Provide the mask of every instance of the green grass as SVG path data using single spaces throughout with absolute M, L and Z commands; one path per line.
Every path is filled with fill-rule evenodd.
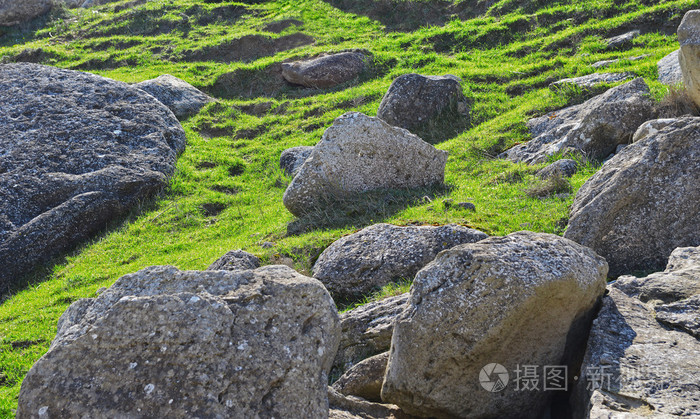
M 20 28 L 0 29 L 0 59 L 9 63 L 19 55 L 44 64 L 87 71 L 131 83 L 168 73 L 181 78 L 220 99 L 183 123 L 189 141 L 168 189 L 121 220 L 117 220 L 97 238 L 29 275 L 30 285 L 18 289 L 0 304 L 0 417 L 13 416 L 21 381 L 34 362 L 46 351 L 55 334 L 57 320 L 72 301 L 91 296 L 123 275 L 151 265 L 168 264 L 183 269 L 203 269 L 228 250 L 240 247 L 261 257 L 265 263 L 288 262 L 307 275 L 321 251 L 336 239 L 373 223 L 418 224 L 461 223 L 495 236 L 523 230 L 562 234 L 575 192 L 598 168 L 588 163 L 569 182 L 571 194 L 526 193 L 541 187 L 533 168 L 495 159 L 496 154 L 529 138 L 525 123 L 531 117 L 590 98 L 594 93 L 571 89 L 554 92 L 547 87 L 554 80 L 594 73 L 589 64 L 602 60 L 649 55 L 637 61 L 622 60 L 604 71 L 631 71 L 645 78 L 658 100 L 667 92 L 656 80 L 656 62 L 678 46 L 674 31 L 685 11 L 698 6 L 696 1 L 606 0 L 500 0 L 487 9 L 484 2 L 361 0 L 244 1 L 156 0 L 148 2 L 131 0 L 85 10 L 59 9 Z M 350 110 L 375 115 L 382 97 L 395 77 L 410 72 L 461 76 L 464 92 L 472 104 L 470 124 L 445 133 L 445 126 L 430 139 L 439 148 L 449 151 L 445 187 L 414 191 L 379 191 L 350 202 L 341 202 L 297 220 L 282 206 L 282 194 L 290 180 L 278 167 L 279 154 L 287 147 L 315 144 L 333 119 Z M 367 49 L 374 55 L 373 68 L 357 80 L 329 90 L 300 89 L 281 84 L 274 71 L 279 62 L 355 48 Z M 608 52 L 602 39 L 639 26 L 644 32 L 627 50 Z M 245 36 L 269 47 L 230 52 Z M 474 202 L 476 212 L 442 204 L 445 199 Z M 267 24 L 287 19 L 298 20 L 277 34 Z M 302 38 L 312 36 L 315 42 L 287 49 L 289 40 Z M 260 246 L 267 240 L 276 244 L 271 249 Z M 381 295 L 396 293 L 392 287 Z

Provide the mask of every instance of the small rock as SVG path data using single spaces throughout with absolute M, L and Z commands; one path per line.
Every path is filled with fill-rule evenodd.
M 448 199 L 444 199 L 443 202 L 444 207 L 447 209 L 453 206 L 454 204 L 454 200 L 450 198 L 446 198 Z
M 554 235 L 518 231 L 505 237 L 492 237 L 476 243 L 458 246 L 440 253 L 434 261 L 418 273 L 411 288 L 409 303 L 395 321 L 389 360 L 381 395 L 384 401 L 398 405 L 405 412 L 423 417 L 520 417 L 526 412 L 528 416 L 539 417 L 548 404 L 552 391 L 519 391 L 516 384 L 507 385 L 499 391 L 495 377 L 482 384 L 479 380 L 482 368 L 493 363 L 500 364 L 504 370 L 514 372 L 518 365 L 568 365 L 569 371 L 573 370 L 577 351 L 585 344 L 586 334 L 597 302 L 605 290 L 607 267 L 605 260 L 583 246 Z
M 285 207 L 294 215 L 301 216 L 324 204 L 333 197 L 349 197 L 354 194 L 377 189 L 426 187 L 443 183 L 447 152 L 439 150 L 407 131 L 390 125 L 379 119 L 354 112 L 347 113 L 336 119 L 331 127 L 326 130 L 323 136 L 286 190 L 283 199 Z
M 683 77 L 679 60 L 679 50 L 676 50 L 667 55 L 657 63 L 658 77 L 659 82 L 668 85 L 676 85 L 683 82 Z
M 611 50 L 615 49 L 619 49 L 627 47 L 631 45 L 633 40 L 641 35 L 639 30 L 634 30 L 623 34 L 606 39 L 605 38 L 606 45 L 607 43 L 606 49 Z
M 255 269 L 260 267 L 260 259 L 254 255 L 239 249 L 240 250 L 233 250 L 228 252 L 210 265 L 206 270 L 227 270 L 229 271 Z
M 266 241 L 261 244 L 262 249 L 263 248 L 266 249 L 273 248 L 275 245 L 275 243 L 267 241 Z
M 394 318 L 403 310 L 408 300 L 408 293 L 388 298 L 366 304 L 341 314 L 341 338 L 337 353 L 334 361 L 332 374 L 347 370 L 357 363 L 365 359 L 389 350 L 393 329 Z
M 675 248 L 700 245 L 700 185 L 700 117 L 683 117 L 670 122 L 659 123 L 660 129 L 651 135 L 639 134 L 640 140 L 630 145 L 612 158 L 578 190 L 573 204 L 565 237 L 589 247 L 605 258 L 610 265 L 610 275 L 614 277 L 636 271 L 655 270 L 663 269 L 670 254 Z M 644 130 L 652 132 L 647 126 Z
M 470 202 L 461 202 L 457 204 L 457 206 L 465 210 L 472 211 L 476 211 L 476 208 L 474 204 Z
M 601 69 L 607 67 L 608 67 L 619 62 L 621 60 L 617 59 L 612 59 L 614 60 L 604 60 L 591 64 L 591 67 L 595 69 Z
M 568 178 L 574 175 L 578 168 L 578 164 L 575 160 L 569 159 L 562 159 L 556 161 L 545 167 L 541 169 L 537 172 L 537 176 L 542 179 L 546 179 L 557 176 Z
M 165 74 L 154 79 L 135 84 L 134 87 L 141 89 L 152 95 L 162 103 L 172 110 L 176 117 L 183 119 L 197 114 L 202 107 L 215 100 L 188 83 L 171 75 Z
M 394 80 L 381 102 L 376 116 L 392 125 L 411 130 L 424 125 L 440 117 L 441 113 L 453 106 L 457 109 L 460 105 L 465 118 L 469 112 L 462 92 L 461 79 L 453 75 L 439 76 L 426 76 L 412 73 L 400 76 Z
M 680 44 L 679 57 L 679 63 L 687 93 L 698 107 L 700 107 L 700 10 L 690 10 L 685 15 L 678 28 L 678 39 Z
M 416 227 L 412 226 L 402 227 L 386 224 L 376 224 L 353 234 L 344 237 L 331 244 L 319 257 L 313 268 L 313 276 L 321 281 L 336 299 L 349 300 L 359 298 L 387 284 L 401 280 L 412 280 L 416 272 L 433 260 L 440 251 L 465 243 L 472 243 L 488 237 L 485 233 L 457 225 L 449 225 L 437 227 L 429 226 Z
M 282 64 L 282 75 L 284 79 L 291 83 L 314 88 L 330 88 L 357 78 L 367 68 L 367 61 L 371 59 L 367 54 L 358 52 L 344 52 L 340 53 L 327 55 L 307 61 L 299 61 Z
M 622 73 L 595 73 L 584 76 L 573 78 L 568 78 L 560 80 L 549 85 L 549 87 L 554 89 L 573 85 L 586 89 L 592 88 L 604 83 L 615 83 L 634 78 L 634 74 L 629 72 L 624 72 Z
M 331 386 L 340 393 L 344 395 L 360 397 L 371 402 L 381 402 L 381 390 L 387 364 L 389 357 L 389 351 L 381 354 L 373 356 L 362 361 L 351 368 L 347 371 Z
M 299 146 L 284 150 L 280 157 L 280 167 L 288 176 L 294 177 L 301 167 L 311 154 L 313 150 L 313 146 Z

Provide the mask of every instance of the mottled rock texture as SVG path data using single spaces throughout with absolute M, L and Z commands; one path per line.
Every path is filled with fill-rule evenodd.
M 165 74 L 151 80 L 147 80 L 136 84 L 133 86 L 145 91 L 153 96 L 173 111 L 176 117 L 183 119 L 197 114 L 202 107 L 215 100 L 188 83 L 171 75 Z
M 640 30 L 634 30 L 609 38 L 605 39 L 607 49 L 611 50 L 618 49 L 626 48 L 631 46 L 633 40 L 640 35 Z
M 679 60 L 679 49 L 668 54 L 657 63 L 658 77 L 659 82 L 668 85 L 675 85 L 683 82 L 683 76 Z
M 572 404 L 575 416 L 580 418 L 689 417 L 700 417 L 700 388 L 697 381 L 700 376 L 700 342 L 697 328 L 700 312 L 700 248 L 677 248 L 671 255 L 666 270 L 641 278 L 624 276 L 608 287 L 610 292 L 604 299 L 598 318 L 594 321 L 581 371 L 581 377 L 575 389 Z
M 679 56 L 679 62 L 683 78 L 684 85 L 688 94 L 699 108 L 700 106 L 700 10 L 691 10 L 686 13 L 678 28 L 677 34 L 680 45 Z
M 589 89 L 604 83 L 614 83 L 624 81 L 634 77 L 634 73 L 624 72 L 622 73 L 594 73 L 584 76 L 573 78 L 566 78 L 550 84 L 550 88 L 560 88 L 568 86 L 577 86 L 584 89 Z
M 381 102 L 376 116 L 392 125 L 407 129 L 412 131 L 425 125 L 437 118 L 442 117 L 442 113 L 451 109 L 463 113 L 466 118 L 468 114 L 466 100 L 462 92 L 461 81 L 458 77 L 452 75 L 440 76 L 428 76 L 413 73 L 400 76 L 394 80 Z
M 0 276 L 0 293 L 38 264 L 75 246 L 144 199 L 163 188 L 174 171 L 176 156 L 185 148 L 185 133 L 172 112 L 150 95 L 126 84 L 90 74 L 25 63 L 0 65 L 0 200 L 0 260 L 5 261 Z
M 347 82 L 356 78 L 367 68 L 367 62 L 372 58 L 361 52 L 341 52 L 341 53 L 326 55 L 311 60 L 303 61 L 298 61 L 282 64 L 282 75 L 284 79 L 291 83 L 314 88 L 329 88 Z
M 700 118 L 684 117 L 664 125 L 654 133 L 628 146 L 609 161 L 579 189 L 573 204 L 565 237 L 589 247 L 605 258 L 610 265 L 610 275 L 614 277 L 636 271 L 651 271 L 663 269 L 671 252 L 677 247 L 700 246 L 700 137 Z
M 17 418 L 40 417 L 42 412 L 50 417 L 284 417 L 292 412 L 299 417 L 319 418 L 328 416 L 327 377 L 339 339 L 338 315 L 331 297 L 317 280 L 303 276 L 284 266 L 271 266 L 245 271 L 181 271 L 168 266 L 148 268 L 123 277 L 98 297 L 73 304 L 59 320 L 58 333 L 49 350 L 31 369 L 22 383 Z
M 407 414 L 394 405 L 370 402 L 353 396 L 346 396 L 340 393 L 330 386 L 328 389 L 328 398 L 330 406 L 329 419 L 412 419 L 414 417 Z
M 537 174 L 540 178 L 545 179 L 554 177 L 558 176 L 563 177 L 569 177 L 573 176 L 576 172 L 578 168 L 578 164 L 575 160 L 569 159 L 562 159 L 556 161 L 545 167 L 537 172 Z
M 252 269 L 260 268 L 260 259 L 254 255 L 239 249 L 240 250 L 233 250 L 228 252 L 210 265 L 206 270 L 226 270 L 230 271 Z
M 342 394 L 359 397 L 372 402 L 381 402 L 381 390 L 387 364 L 389 357 L 389 351 L 381 354 L 373 356 L 362 361 L 351 368 L 347 371 L 334 383 L 332 387 Z
M 342 238 L 333 243 L 320 255 L 313 268 L 313 276 L 321 281 L 335 298 L 348 300 L 361 297 L 392 282 L 403 280 L 411 280 L 419 270 L 433 260 L 440 251 L 453 247 L 459 244 L 472 243 L 489 237 L 484 233 L 460 225 L 404 227 L 387 224 L 377 224 Z
M 360 113 L 347 113 L 336 119 L 331 127 L 326 130 L 322 138 L 286 190 L 283 199 L 284 205 L 294 215 L 301 216 L 322 205 L 326 200 L 340 197 L 347 198 L 357 193 L 379 189 L 424 187 L 443 183 L 447 152 L 437 149 L 404 129 L 393 127 L 378 118 L 369 117 Z
M 511 148 L 499 156 L 517 162 L 536 164 L 546 162 L 549 157 L 558 153 L 574 150 L 594 159 L 601 160 L 615 151 L 618 145 L 630 143 L 634 133 L 641 124 L 655 116 L 654 102 L 649 96 L 649 89 L 643 79 L 639 78 L 614 88 L 581 104 L 556 111 L 544 116 L 532 119 L 527 124 L 533 139 L 525 143 Z
M 558 236 L 520 231 L 504 237 L 492 237 L 473 244 L 461 245 L 440 253 L 435 260 L 417 274 L 412 286 L 409 303 L 396 320 L 388 365 L 382 391 L 382 401 L 396 404 L 407 413 L 425 417 L 540 417 L 553 393 L 542 391 L 518 391 L 517 385 L 510 385 L 501 391 L 490 392 L 481 387 L 479 380 L 480 369 L 491 363 L 499 363 L 512 372 L 520 365 L 573 365 L 577 350 L 582 350 L 596 303 L 605 291 L 607 263 L 589 249 Z
M 280 160 L 280 168 L 288 175 L 294 177 L 301 167 L 311 154 L 313 150 L 313 146 L 297 146 L 285 150 L 281 153 Z

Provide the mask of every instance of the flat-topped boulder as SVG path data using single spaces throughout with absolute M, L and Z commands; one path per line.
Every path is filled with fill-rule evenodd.
M 639 139 L 611 159 L 578 190 L 570 214 L 569 224 L 564 236 L 591 248 L 606 259 L 610 266 L 610 275 L 614 277 L 638 271 L 659 271 L 666 265 L 668 257 L 675 248 L 700 245 L 700 181 L 700 117 L 684 117 L 673 120 L 666 120 L 646 129 L 644 134 L 639 133 Z
M 372 58 L 365 53 L 359 52 L 341 52 L 339 53 L 326 55 L 306 61 L 298 61 L 282 64 L 282 75 L 286 81 L 290 83 L 315 88 L 329 88 L 352 80 L 358 77 L 367 67 L 367 62 Z
M 336 198 L 346 198 L 362 192 L 380 189 L 404 189 L 436 185 L 444 183 L 444 172 L 448 152 L 437 149 L 406 130 L 391 126 L 380 119 L 353 112 L 339 116 L 327 130 L 286 190 L 283 199 L 284 205 L 294 215 L 301 216 L 319 207 L 329 200 Z
M 80 300 L 69 307 L 59 321 L 57 335 L 48 351 L 29 371 L 21 386 L 17 417 L 214 417 L 286 417 L 292 412 L 299 417 L 319 418 L 328 416 L 328 375 L 339 339 L 339 319 L 334 303 L 322 284 L 285 266 L 273 266 L 241 271 L 180 271 L 173 267 L 149 267 L 123 277 L 96 298 Z
M 109 222 L 132 209 L 135 205 L 162 189 L 174 171 L 177 156 L 185 148 L 185 133 L 172 112 L 150 94 L 121 82 L 90 74 L 27 63 L 0 65 L 0 148 L 3 152 L 0 161 L 0 260 L 5 261 L 0 276 L 0 293 L 37 265 L 75 246 L 103 228 Z
M 650 90 L 641 77 L 616 87 L 581 104 L 562 109 L 528 121 L 527 125 L 533 138 L 526 143 L 513 147 L 499 156 L 515 162 L 531 164 L 545 163 L 552 155 L 573 150 L 593 159 L 602 160 L 616 151 L 618 145 L 630 143 L 634 133 L 641 124 L 655 116 L 654 100 L 649 96 Z

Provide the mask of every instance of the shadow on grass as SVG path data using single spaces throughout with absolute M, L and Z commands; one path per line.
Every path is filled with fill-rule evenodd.
M 323 204 L 287 225 L 287 236 L 301 235 L 316 230 L 333 229 L 349 227 L 360 228 L 380 222 L 387 218 L 410 206 L 417 205 L 431 201 L 438 197 L 447 195 L 454 187 L 450 185 L 438 185 L 430 187 L 409 189 L 393 189 L 372 191 L 353 196 L 326 198 Z

